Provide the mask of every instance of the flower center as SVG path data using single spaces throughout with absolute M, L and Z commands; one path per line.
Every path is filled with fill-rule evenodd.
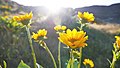
M 73 38 L 69 40 L 72 44 L 73 43 L 78 40 L 74 38 Z

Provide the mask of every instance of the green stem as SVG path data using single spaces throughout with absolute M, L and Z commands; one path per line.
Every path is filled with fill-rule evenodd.
M 87 68 L 88 68 L 88 65 L 84 66 Z
M 86 25 L 81 23 L 81 26 L 77 28 L 81 31 L 82 29 L 83 31 L 83 27 Z
M 115 64 L 116 60 L 113 56 L 112 64 L 111 62 L 110 68 L 115 68 Z
M 60 54 L 61 50 L 60 52 L 61 48 L 61 42 L 59 40 L 58 47 L 58 56 L 59 68 L 61 68 L 61 59 Z
M 26 29 L 28 37 L 28 38 L 30 45 L 31 50 L 31 54 L 33 58 L 33 60 L 34 68 L 37 68 L 36 63 L 36 58 L 34 50 L 32 43 L 32 40 L 29 29 L 26 25 Z
M 83 24 L 81 24 L 80 29 L 81 31 L 83 28 Z
M 81 68 L 81 64 L 82 56 L 82 46 L 80 49 L 80 54 L 79 61 L 78 68 Z
M 4 60 L 3 62 L 4 68 L 7 68 L 7 64 Z
M 71 61 L 71 65 L 70 63 L 71 67 L 72 68 L 74 68 L 74 59 L 73 54 L 73 50 L 71 49 L 70 55 Z
M 117 60 L 117 50 L 113 51 L 113 57 L 112 62 L 110 66 L 110 68 L 115 68 L 115 63 Z
M 54 64 L 54 68 L 57 68 L 57 66 L 54 58 L 51 52 L 44 41 L 42 41 L 42 44 L 43 46 L 49 54 Z

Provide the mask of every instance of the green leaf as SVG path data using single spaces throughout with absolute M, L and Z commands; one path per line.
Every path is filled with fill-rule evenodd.
M 29 66 L 23 62 L 23 61 L 22 59 L 18 66 L 18 68 L 30 68 L 30 66 Z
M 4 68 L 7 68 L 7 63 L 4 61 L 3 60 Z

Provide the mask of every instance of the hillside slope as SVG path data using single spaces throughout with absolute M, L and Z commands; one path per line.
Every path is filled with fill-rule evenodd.
M 120 23 L 120 3 L 115 3 L 117 4 L 113 4 L 109 6 L 98 6 L 100 5 L 91 6 L 80 8 L 76 8 L 75 11 L 82 11 L 82 12 L 86 11 L 94 13 L 96 18 L 97 18 L 103 21 L 104 22 L 118 23 Z

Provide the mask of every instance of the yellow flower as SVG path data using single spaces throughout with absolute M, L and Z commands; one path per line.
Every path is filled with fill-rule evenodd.
M 54 30 L 58 31 L 62 30 L 63 31 L 68 27 L 65 26 L 58 25 L 54 27 Z
M 46 36 L 47 35 L 47 31 L 44 29 L 42 30 L 40 30 L 37 32 L 38 36 Z
M 41 29 L 43 30 L 40 30 L 36 33 L 33 32 L 32 38 L 35 40 L 41 40 L 42 38 L 45 39 L 47 34 L 47 31 L 45 29 Z
M 77 14 L 78 18 L 81 18 L 87 20 L 89 22 L 93 22 L 95 18 L 93 14 L 88 12 L 81 13 L 83 12 L 78 12 L 78 16 Z
M 95 67 L 94 66 L 94 64 L 92 60 L 88 59 L 84 59 L 84 60 L 83 64 L 86 65 L 90 65 L 91 68 Z
M 69 29 L 67 29 L 66 33 L 60 33 L 58 39 L 63 43 L 73 49 L 81 47 L 87 46 L 87 44 L 86 42 L 85 44 L 86 40 L 88 40 L 88 36 L 84 36 L 86 35 L 86 32 L 82 31 L 78 31 L 75 29 L 72 30 L 72 31 Z
M 25 25 L 27 25 L 29 22 L 31 18 L 32 20 L 33 15 L 31 11 L 28 15 L 28 13 L 24 15 L 15 16 L 14 15 L 13 20 L 21 22 Z
M 120 36 L 115 36 L 116 40 L 116 42 L 115 42 L 120 49 Z

